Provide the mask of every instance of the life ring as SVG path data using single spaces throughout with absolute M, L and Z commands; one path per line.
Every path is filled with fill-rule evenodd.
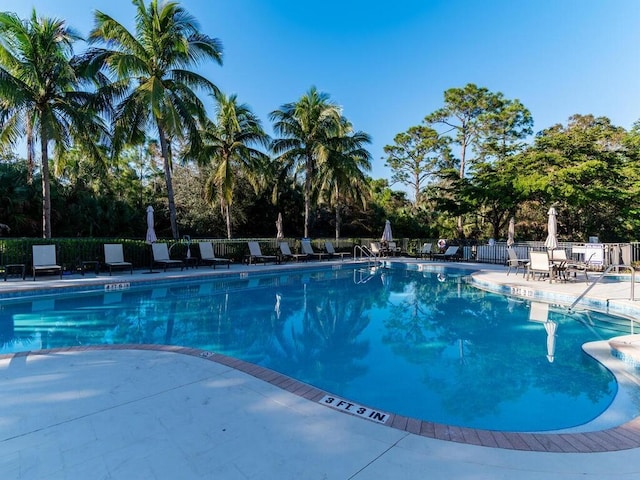
M 446 240 L 444 239 L 439 239 L 437 243 L 437 244 L 440 249 L 444 249 L 446 246 Z
M 440 282 L 445 282 L 446 280 L 447 279 L 445 274 L 441 273 L 440 273 L 438 274 L 437 275 L 437 280 Z

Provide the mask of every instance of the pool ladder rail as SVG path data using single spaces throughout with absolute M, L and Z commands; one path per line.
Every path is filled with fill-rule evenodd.
M 574 308 L 585 296 L 592 288 L 614 268 L 617 270 L 621 268 L 625 268 L 630 269 L 632 273 L 631 276 L 630 299 L 631 301 L 635 301 L 635 268 L 630 265 L 626 265 L 612 264 L 607 267 L 602 274 L 581 293 L 571 305 L 568 309 L 570 313 Z
M 355 245 L 353 251 L 353 256 L 354 260 L 358 260 L 362 261 L 366 258 L 368 265 L 377 265 L 382 263 L 381 259 L 375 254 L 367 247 L 363 245 Z

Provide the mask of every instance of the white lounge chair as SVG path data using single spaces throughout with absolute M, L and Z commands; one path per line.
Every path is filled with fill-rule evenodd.
M 33 279 L 35 282 L 36 274 L 40 272 L 58 272 L 62 279 L 62 267 L 57 264 L 56 247 L 55 245 L 32 245 L 32 254 L 33 262 L 32 266 L 33 270 Z
M 293 259 L 296 261 L 302 260 L 305 261 L 309 259 L 309 255 L 305 253 L 300 254 L 296 254 L 292 253 L 288 242 L 280 242 L 280 246 L 281 256 L 282 260 L 287 261 Z
M 388 253 L 393 255 L 394 256 L 399 255 L 402 253 L 402 249 L 399 247 L 395 241 L 389 241 L 387 245 L 387 249 Z
M 431 243 L 424 243 L 419 253 L 420 257 L 424 258 L 426 257 L 433 258 L 432 245 Z
M 199 242 L 198 244 L 200 255 L 200 263 L 212 265 L 214 270 L 215 270 L 216 265 L 222 264 L 226 264 L 229 270 L 230 266 L 231 260 L 226 258 L 218 257 L 215 256 L 213 245 L 211 242 Z
M 185 265 L 182 260 L 174 260 L 170 259 L 168 248 L 166 243 L 152 243 L 152 249 L 153 259 L 154 263 L 164 267 L 164 271 L 166 271 L 168 267 L 176 267 L 180 266 L 182 271 Z
M 248 259 L 249 264 L 255 263 L 260 261 L 266 264 L 266 262 L 271 261 L 275 263 L 279 263 L 278 257 L 274 255 L 263 255 L 259 243 L 256 241 L 249 241 L 248 245 L 250 253 Z
M 459 246 L 450 246 L 444 251 L 446 252 L 442 253 L 433 254 L 433 258 L 441 259 L 446 261 L 449 260 L 453 260 L 459 256 Z
M 352 254 L 348 252 L 336 252 L 332 242 L 326 240 L 325 244 L 325 248 L 327 252 L 327 254 L 331 257 L 336 256 L 340 256 L 341 260 L 344 260 L 344 257 L 348 257 Z
M 373 255 L 378 258 L 382 256 L 383 252 L 381 246 L 379 242 L 371 242 L 370 245 L 370 250 Z
M 104 250 L 105 266 L 109 267 L 109 274 L 111 277 L 113 268 L 123 268 L 130 269 L 132 275 L 133 273 L 133 263 L 124 261 L 123 248 L 123 244 L 104 244 Z
M 320 261 L 321 259 L 326 256 L 328 260 L 330 256 L 326 253 L 320 252 L 316 252 L 314 251 L 310 241 L 308 240 L 302 240 L 301 243 L 301 248 L 303 252 L 304 253 L 311 256 L 316 256 Z

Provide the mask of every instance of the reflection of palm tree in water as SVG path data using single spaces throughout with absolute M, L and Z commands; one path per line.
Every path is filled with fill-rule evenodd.
M 368 351 L 368 343 L 364 340 L 359 339 L 369 323 L 369 319 L 364 313 L 373 301 L 366 296 L 347 293 L 340 287 L 333 288 L 323 285 L 326 293 L 320 298 L 319 294 L 299 296 L 297 308 L 290 308 L 290 302 L 286 295 L 282 296 L 280 306 L 281 314 L 274 332 L 277 343 L 272 346 L 273 368 L 331 391 L 334 386 L 326 383 L 324 371 L 331 370 L 336 385 L 348 383 L 349 380 L 365 373 L 364 367 L 356 364 L 356 360 L 364 357 Z M 284 329 L 290 327 L 289 331 Z
M 406 357 L 413 362 L 420 363 L 439 355 L 446 345 L 439 337 L 438 325 L 434 320 L 437 315 L 444 313 L 439 306 L 450 294 L 449 288 L 436 280 L 437 276 L 429 273 L 426 278 L 414 281 L 404 288 L 412 293 L 400 303 L 387 306 L 390 313 L 385 321 L 386 333 L 382 342 L 389 344 L 396 353 Z

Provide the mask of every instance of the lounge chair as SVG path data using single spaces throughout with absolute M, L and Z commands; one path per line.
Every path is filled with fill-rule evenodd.
M 550 283 L 556 278 L 556 269 L 553 263 L 549 258 L 547 252 L 530 252 L 529 255 L 530 260 L 528 265 L 526 277 L 528 281 L 531 275 L 535 281 L 535 275 L 538 274 L 538 280 L 548 276 Z
M 447 261 L 451 260 L 451 261 L 459 257 L 459 246 L 450 246 L 444 251 L 446 252 L 442 253 L 433 254 L 433 258 L 436 259 L 441 259 Z
M 515 273 L 517 276 L 518 270 L 522 269 L 523 277 L 526 272 L 526 268 L 529 262 L 530 261 L 526 259 L 522 259 L 518 258 L 516 251 L 512 248 L 508 247 L 507 250 L 509 258 L 508 257 L 507 263 L 508 269 L 507 274 L 508 276 L 512 269 L 515 269 Z
M 32 249 L 33 265 L 32 263 L 33 273 L 33 278 L 34 282 L 38 272 L 58 272 L 62 279 L 62 266 L 57 265 L 56 246 L 54 245 L 33 245 Z
M 422 258 L 428 257 L 432 259 L 433 257 L 432 244 L 430 243 L 424 243 L 418 255 Z
M 133 273 L 133 263 L 124 261 L 123 248 L 123 244 L 104 244 L 104 250 L 105 266 L 109 267 L 109 274 L 111 277 L 113 268 L 123 268 L 130 269 L 132 275 Z
M 371 242 L 370 245 L 370 250 L 374 257 L 378 258 L 382 256 L 384 252 L 383 251 L 379 242 Z
M 252 263 L 263 262 L 265 265 L 267 261 L 272 261 L 275 263 L 279 263 L 278 257 L 274 255 L 263 255 L 259 243 L 256 241 L 249 241 L 248 245 L 250 253 L 248 257 L 248 262 L 251 266 Z
M 388 253 L 394 255 L 392 256 L 400 255 L 402 254 L 402 250 L 399 246 L 398 248 L 396 241 L 389 241 L 387 245 L 387 249 Z
M 226 258 L 218 257 L 215 256 L 213 245 L 211 242 L 199 242 L 198 244 L 200 255 L 200 262 L 204 264 L 208 264 L 212 266 L 215 271 L 216 265 L 222 264 L 226 264 L 229 270 L 230 266 L 231 260 Z
M 170 259 L 168 248 L 166 243 L 153 243 L 152 246 L 153 261 L 154 263 L 164 267 L 164 271 L 166 271 L 168 267 L 176 267 L 180 266 L 181 270 L 185 269 L 184 268 L 185 264 L 182 260 L 174 260 Z
M 309 259 L 309 255 L 305 253 L 299 254 L 295 254 L 291 252 L 288 242 L 280 242 L 280 246 L 281 256 L 282 260 L 287 261 L 293 259 L 296 261 L 302 260 L 305 261 Z
M 327 254 L 331 257 L 336 256 L 340 256 L 341 260 L 344 260 L 345 255 L 346 257 L 351 256 L 351 253 L 347 252 L 336 252 L 332 242 L 326 240 L 325 244 L 325 248 L 327 252 Z
M 327 260 L 331 257 L 326 253 L 320 252 L 316 252 L 314 251 L 310 241 L 308 240 L 302 240 L 301 243 L 301 248 L 303 252 L 304 253 L 311 256 L 316 256 L 319 260 L 323 260 L 321 259 L 326 256 Z

